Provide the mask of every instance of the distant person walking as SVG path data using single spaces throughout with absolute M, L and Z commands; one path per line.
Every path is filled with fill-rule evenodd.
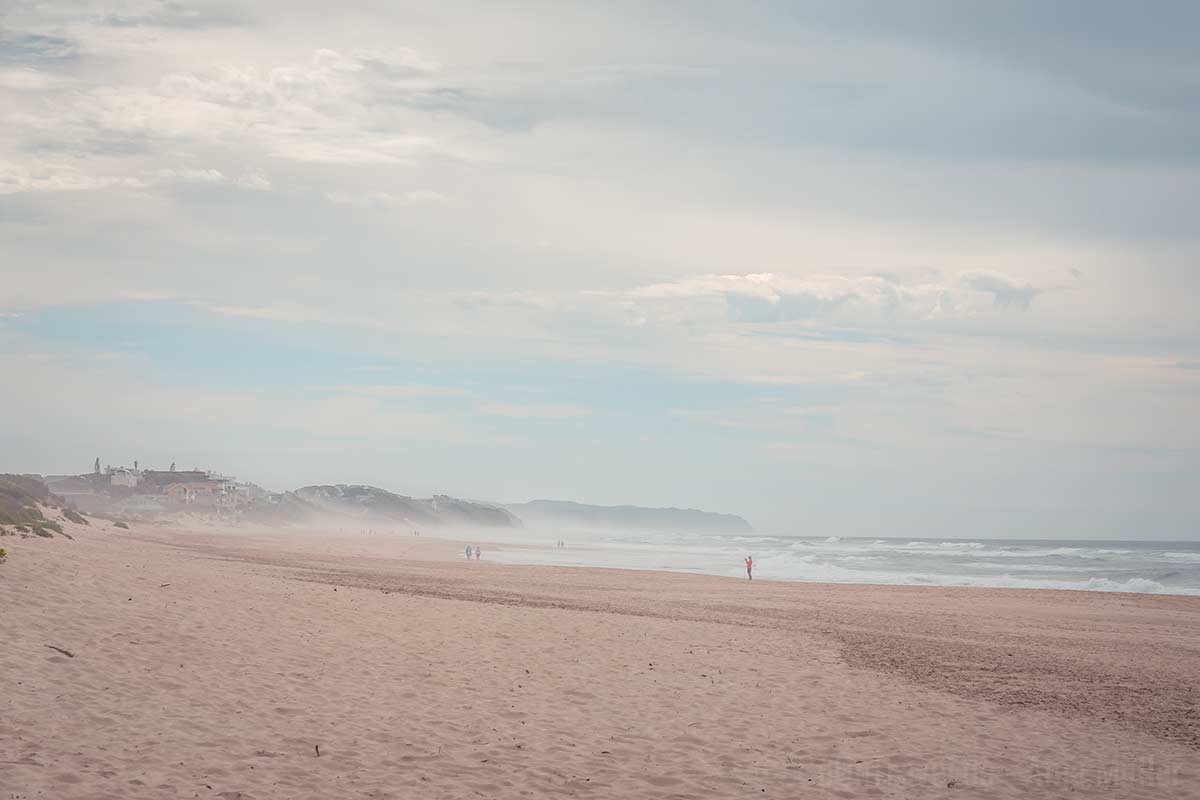
M 752 580 L 753 561 L 752 557 L 748 555 L 745 559 L 745 565 L 748 579 Z
M 468 545 L 465 551 L 466 557 L 469 561 L 470 560 L 472 553 L 472 549 L 470 545 Z
M 480 548 L 477 544 L 474 549 L 474 552 L 476 560 L 479 560 L 481 555 L 481 550 Z

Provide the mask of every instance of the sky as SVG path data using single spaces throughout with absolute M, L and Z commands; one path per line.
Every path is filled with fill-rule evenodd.
M 308 0 L 91 2 L 8 0 L 0 5 L 0 375 L 0 472 L 77 473 L 93 464 L 208 467 L 280 490 L 312 483 L 368 483 L 405 493 L 513 502 L 536 498 L 689 507 L 742 514 L 760 529 L 800 535 L 1200 539 L 1200 124 L 1200 5 L 1193 2 L 622 2 L 341 2 L 336 9 Z

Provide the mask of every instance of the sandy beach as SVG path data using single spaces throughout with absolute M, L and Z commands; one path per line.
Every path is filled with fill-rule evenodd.
M 189 530 L 137 526 L 127 532 L 99 523 L 69 528 L 75 539 L 0 539 L 10 556 L 0 569 L 0 798 L 508 798 L 550 796 L 658 798 L 758 797 L 1195 798 L 1200 792 L 1200 598 L 1127 594 L 804 584 L 646 572 L 513 566 L 462 559 L 462 543 L 433 537 L 331 536 L 280 530 Z

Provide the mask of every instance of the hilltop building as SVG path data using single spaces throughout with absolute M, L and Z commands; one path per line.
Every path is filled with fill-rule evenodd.
M 210 473 L 204 470 L 194 469 L 186 471 L 143 470 L 142 475 L 143 482 L 147 485 L 148 490 L 159 491 L 171 484 L 180 483 L 204 482 L 210 479 Z
M 87 513 L 119 512 L 150 515 L 178 510 L 182 507 L 208 508 L 224 511 L 234 511 L 267 494 L 259 487 L 249 483 L 240 483 L 233 477 L 202 469 L 178 471 L 173 463 L 170 470 L 141 469 L 138 460 L 131 469 L 125 466 L 101 468 L 97 458 L 92 473 L 75 476 L 51 476 L 46 483 L 52 490 L 66 497 Z
M 140 482 L 141 476 L 137 470 L 132 470 L 122 467 L 109 470 L 110 485 L 117 487 L 135 488 Z

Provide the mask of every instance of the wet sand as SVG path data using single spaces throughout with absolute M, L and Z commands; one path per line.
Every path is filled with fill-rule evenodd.
M 327 536 L 275 531 L 188 531 L 138 526 L 131 532 L 98 526 L 70 529 L 76 540 L 0 539 L 11 555 L 0 574 L 0 798 L 505 798 L 555 796 L 656 798 L 723 797 L 1067 797 L 1194 798 L 1200 794 L 1200 598 L 1070 592 L 796 584 L 648 572 L 509 566 L 462 558 L 463 543 L 429 537 Z

